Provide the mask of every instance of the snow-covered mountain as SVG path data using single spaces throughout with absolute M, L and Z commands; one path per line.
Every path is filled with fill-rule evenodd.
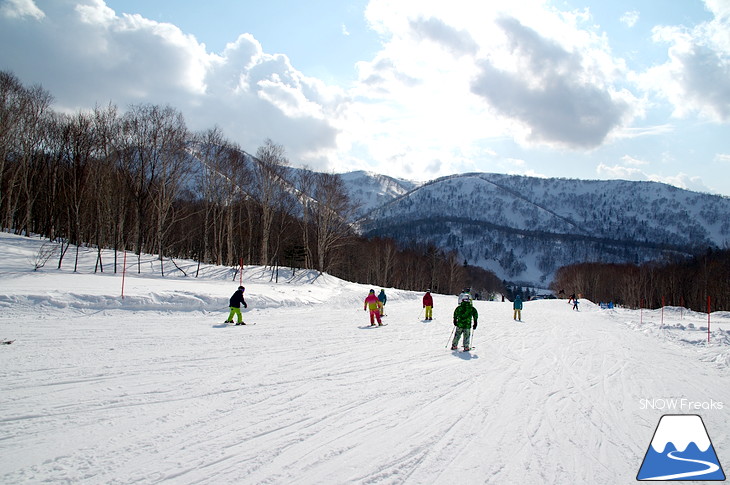
M 400 179 L 365 171 L 355 171 L 342 174 L 340 175 L 347 188 L 349 197 L 351 201 L 358 205 L 359 208 L 357 212 L 358 216 L 366 216 L 371 211 L 382 206 L 395 199 L 404 195 L 418 186 L 416 182 Z
M 443 177 L 413 188 L 399 197 L 381 195 L 379 200 L 390 200 L 367 214 L 360 224 L 364 233 L 371 236 L 389 236 L 401 241 L 430 242 L 445 249 L 456 249 L 468 263 L 490 269 L 503 279 L 536 285 L 549 283 L 556 269 L 567 264 L 590 261 L 601 262 L 640 262 L 659 259 L 672 254 L 693 254 L 711 247 L 726 247 L 730 241 L 730 198 L 694 192 L 655 182 L 601 181 L 543 178 L 485 173 L 470 173 Z M 368 183 L 360 182 L 360 187 L 368 187 Z

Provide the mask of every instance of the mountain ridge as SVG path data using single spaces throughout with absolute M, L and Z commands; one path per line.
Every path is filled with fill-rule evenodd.
M 410 181 L 410 189 L 390 196 L 382 195 L 377 204 L 366 207 L 356 225 L 365 236 L 387 236 L 403 243 L 430 243 L 447 250 L 456 250 L 468 263 L 494 271 L 500 278 L 514 282 L 545 286 L 560 266 L 582 262 L 635 263 L 692 255 L 710 248 L 726 247 L 730 238 L 730 198 L 685 190 L 657 182 L 614 180 L 584 180 L 561 178 L 545 178 L 477 172 L 445 176 L 419 184 Z M 389 178 L 389 183 L 397 183 L 398 179 Z

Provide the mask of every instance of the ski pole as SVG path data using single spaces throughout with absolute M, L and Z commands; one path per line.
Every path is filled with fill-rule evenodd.
M 421 319 L 421 315 L 423 315 L 424 311 L 424 309 L 422 309 L 422 310 L 419 314 L 418 320 L 419 318 L 419 320 Z
M 455 333 L 456 326 L 454 325 L 452 332 L 447 343 L 446 348 L 448 348 L 450 343 L 452 342 L 454 333 Z

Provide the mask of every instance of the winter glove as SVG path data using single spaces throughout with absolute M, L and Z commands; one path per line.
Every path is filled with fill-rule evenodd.
M 475 321 L 472 328 L 475 330 L 477 327 L 477 322 Z

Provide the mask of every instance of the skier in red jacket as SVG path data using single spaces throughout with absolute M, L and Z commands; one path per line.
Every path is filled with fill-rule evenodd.
M 431 291 L 429 288 L 423 298 L 423 308 L 425 308 L 425 320 L 430 321 L 432 320 L 433 298 L 430 292 Z

